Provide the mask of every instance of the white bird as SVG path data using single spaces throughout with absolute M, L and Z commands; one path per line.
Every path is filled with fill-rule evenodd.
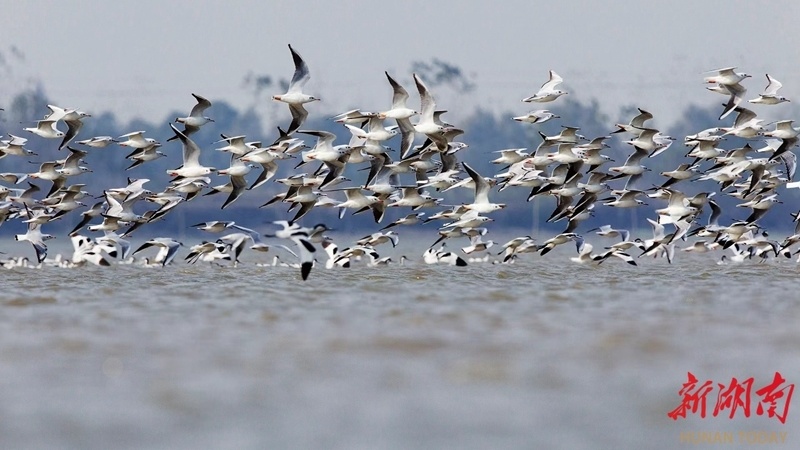
M 104 148 L 113 143 L 119 142 L 110 136 L 97 136 L 89 139 L 80 141 L 76 141 L 76 143 L 87 146 L 95 148 Z
M 90 114 L 72 109 L 67 109 L 52 105 L 47 105 L 51 112 L 45 119 L 46 120 L 62 121 L 69 127 L 63 138 L 61 143 L 58 148 L 60 150 L 76 137 L 83 124 L 81 119 L 92 116 Z
M 105 218 L 112 217 L 121 222 L 134 222 L 140 220 L 141 216 L 133 212 L 133 204 L 140 199 L 138 197 L 128 198 L 128 196 L 124 196 L 121 202 L 112 191 L 105 191 L 104 194 L 108 208 L 104 215 Z M 90 226 L 89 231 L 97 231 Z M 108 230 L 112 232 L 116 230 Z
M 486 214 L 504 208 L 505 204 L 490 203 L 488 196 L 491 187 L 487 181 L 482 176 L 476 172 L 466 163 L 462 163 L 462 165 L 469 175 L 475 184 L 474 199 L 473 203 L 464 205 L 466 209 L 480 213 Z
M 761 124 L 765 121 L 764 120 L 758 119 L 756 114 L 752 111 L 741 107 L 737 107 L 733 110 L 738 113 L 732 127 L 720 129 L 725 132 L 722 136 L 734 135 L 746 139 L 752 139 L 761 135 L 765 130 Z
M 229 175 L 229 181 L 226 186 L 229 188 L 229 195 L 221 207 L 221 209 L 224 209 L 238 199 L 247 187 L 247 183 L 245 177 L 251 170 L 253 166 L 244 162 L 240 158 L 233 156 L 229 168 L 220 170 L 217 172 L 221 175 Z M 228 189 L 220 189 L 224 190 Z
M 777 95 L 777 91 L 782 87 L 782 83 L 772 77 L 767 73 L 766 76 L 768 83 L 763 92 L 756 98 L 748 101 L 751 103 L 758 104 L 773 105 L 790 101 L 788 98 Z
M 407 102 L 409 95 L 407 91 L 386 72 L 384 72 L 393 90 L 392 106 L 389 110 L 379 113 L 377 117 L 381 119 L 395 119 L 402 137 L 401 138 L 400 152 L 401 158 L 405 158 L 410 151 L 413 145 L 414 135 L 414 128 L 409 119 L 413 116 L 419 114 L 417 111 L 412 109 L 407 106 Z
M 212 106 L 211 102 L 205 98 L 193 93 L 191 95 L 195 98 L 197 102 L 190 112 L 189 116 L 176 118 L 175 122 L 184 124 L 184 128 L 183 133 L 188 136 L 198 131 L 200 127 L 210 122 L 214 122 L 214 120 L 209 117 L 204 116 L 203 113 Z M 169 139 L 174 139 L 174 137 Z
M 668 178 L 660 187 L 665 188 L 670 186 L 680 181 L 687 180 L 697 175 L 697 168 L 687 163 L 679 165 L 675 170 L 661 172 L 660 174 Z
M 173 181 L 164 191 L 169 193 L 173 192 L 177 192 L 182 194 L 186 194 L 186 201 L 193 200 L 203 189 L 208 187 L 211 181 L 210 177 L 189 177 Z
M 695 242 L 687 247 L 681 248 L 681 251 L 691 253 L 706 253 L 715 250 L 720 247 L 718 243 L 712 243 L 710 244 L 703 240 Z
M 153 261 L 161 264 L 162 267 L 167 265 L 175 258 L 175 254 L 178 253 L 178 250 L 183 244 L 171 238 L 163 237 L 159 237 L 151 239 L 140 246 L 133 253 L 134 255 L 145 249 L 152 247 L 156 247 L 159 249 Z
M 42 263 L 47 255 L 47 247 L 44 242 L 44 241 L 55 238 L 51 235 L 42 233 L 41 228 L 41 224 L 34 222 L 29 222 L 26 234 L 19 234 L 15 235 L 15 240 L 20 241 L 27 241 L 31 243 L 34 248 L 37 258 L 37 263 Z
M 717 69 L 706 72 L 707 73 L 716 72 L 716 75 L 705 77 L 704 80 L 707 83 L 715 83 L 720 85 L 729 86 L 735 85 L 747 78 L 752 76 L 746 73 L 739 73 L 735 72 L 736 67 L 725 68 Z
M 63 267 L 78 267 L 83 265 L 87 262 L 100 266 L 110 266 L 110 262 L 105 257 L 103 252 L 106 247 L 104 244 L 96 244 L 90 237 L 78 235 L 71 236 L 71 240 L 73 247 L 73 253 L 70 261 L 59 261 L 63 264 L 68 264 Z
M 494 244 L 493 240 L 482 241 L 481 236 L 477 235 L 470 238 L 470 245 L 461 249 L 463 253 L 468 254 L 485 251 L 492 247 Z
M 118 141 L 118 145 L 141 149 L 153 145 L 160 146 L 161 144 L 154 139 L 150 138 L 144 138 L 145 131 L 135 131 L 122 135 L 117 139 L 127 138 L 127 140 L 119 142 Z
M 249 235 L 251 240 L 253 244 L 250 248 L 252 250 L 262 252 L 267 252 L 273 246 L 278 247 L 286 251 L 295 257 L 299 256 L 289 248 L 283 245 L 269 245 L 265 243 L 262 239 L 261 234 L 254 230 L 237 225 L 231 226 L 236 229 L 240 230 Z M 237 255 L 238 258 L 238 252 Z
M 64 133 L 56 128 L 57 121 L 53 120 L 38 120 L 36 127 L 22 128 L 25 130 L 44 138 L 58 138 L 64 136 Z
M 181 141 L 183 149 L 183 165 L 177 169 L 167 170 L 168 175 L 179 178 L 201 177 L 212 173 L 215 169 L 212 167 L 206 167 L 201 165 L 199 161 L 200 149 L 194 141 L 187 137 L 184 133 L 180 131 L 171 123 L 170 126 Z
M 250 151 L 241 157 L 242 161 L 255 163 L 260 165 L 262 170 L 258 177 L 251 185 L 249 189 L 254 189 L 262 185 L 269 180 L 274 177 L 278 170 L 278 166 L 276 160 L 284 158 L 279 154 L 267 148 L 261 148 Z
M 516 149 L 507 149 L 495 151 L 494 153 L 500 153 L 501 156 L 491 161 L 494 164 L 503 164 L 512 165 L 522 161 L 526 159 L 529 155 L 524 152 L 528 149 L 524 148 L 520 148 Z
M 619 174 L 617 177 L 642 175 L 648 169 L 639 162 L 645 157 L 647 157 L 648 153 L 646 149 L 636 146 L 634 152 L 625 161 L 624 165 L 620 166 L 611 167 L 607 170 Z
M 222 139 L 215 142 L 215 144 L 223 142 L 228 144 L 215 150 L 222 152 L 227 152 L 240 157 L 256 149 L 245 141 L 246 137 L 245 135 L 240 135 L 238 136 L 226 136 Z
M 630 208 L 637 207 L 641 205 L 647 205 L 643 201 L 636 198 L 638 195 L 642 195 L 644 192 L 637 190 L 621 191 L 616 198 L 609 198 L 602 200 L 606 202 L 603 205 L 621 208 Z
M 434 142 L 439 151 L 446 151 L 448 146 L 447 141 L 443 134 L 445 126 L 436 122 L 434 115 L 436 104 L 434 99 L 427 87 L 417 75 L 412 74 L 421 100 L 420 119 L 418 123 L 414 125 L 414 131 L 418 133 L 424 134 Z
M 84 166 L 79 165 L 82 160 L 88 153 L 84 151 L 78 150 L 68 147 L 70 154 L 59 169 L 56 169 L 56 172 L 66 177 L 76 176 L 88 172 L 92 172 L 92 170 Z
M 10 155 L 17 156 L 37 156 L 38 154 L 24 147 L 28 140 L 24 138 L 10 134 L 8 135 L 12 139 L 0 141 L 0 158 Z
M 472 210 L 465 213 L 456 221 L 444 224 L 444 225 L 440 230 L 447 228 L 474 228 L 479 227 L 489 221 L 493 221 L 493 219 L 484 216 L 480 216 L 478 212 L 474 210 Z
M 439 263 L 447 264 L 453 266 L 458 266 L 460 267 L 467 266 L 467 262 L 462 258 L 456 254 L 451 252 L 437 252 L 436 256 Z
M 307 110 L 302 106 L 306 103 L 320 100 L 320 99 L 302 92 L 304 86 L 310 78 L 310 74 L 308 66 L 301 56 L 289 45 L 295 67 L 295 70 L 286 93 L 279 95 L 274 95 L 273 100 L 280 101 L 288 104 L 293 119 L 286 132 L 290 134 L 299 129 L 305 121 L 308 115 Z
M 597 235 L 610 238 L 621 237 L 621 240 L 624 241 L 628 240 L 630 234 L 628 230 L 620 229 L 615 229 L 610 225 L 604 225 L 598 228 L 593 229 L 588 231 L 590 232 L 595 231 Z
M 119 258 L 125 261 L 130 256 L 132 248 L 130 242 L 126 240 L 121 236 L 113 232 L 107 232 L 101 237 L 97 239 L 97 243 L 104 246 L 102 247 L 107 250 L 108 255 L 114 258 Z M 117 247 L 119 247 L 119 252 L 117 252 Z
M 228 252 L 228 247 L 225 243 L 219 242 L 204 242 L 190 247 L 188 255 L 184 259 L 190 264 L 194 264 L 199 261 L 213 263 L 217 263 L 217 260 L 225 260 L 230 261 L 232 260 L 231 256 Z
M 191 226 L 201 231 L 205 231 L 213 233 L 219 233 L 235 225 L 235 222 L 231 221 L 207 221 L 209 222 L 199 223 Z
M 537 93 L 522 100 L 524 102 L 551 102 L 563 95 L 567 94 L 567 92 L 562 90 L 556 89 L 557 86 L 563 82 L 563 80 L 557 73 L 550 69 L 549 74 L 549 80 L 543 84 Z
M 344 190 L 346 198 L 344 202 L 339 203 L 336 207 L 340 209 L 339 217 L 342 218 L 347 208 L 357 209 L 353 214 L 355 214 L 368 209 L 372 209 L 374 218 L 377 224 L 383 218 L 384 210 L 384 202 L 379 197 L 371 195 L 365 195 L 361 193 L 362 188 L 348 188 Z
M 391 77 L 388 72 L 384 72 L 392 87 L 392 107 L 385 111 L 378 113 L 378 118 L 382 120 L 385 119 L 407 119 L 420 113 L 415 110 L 410 108 L 405 104 L 408 100 L 408 91 Z
M 796 129 L 792 126 L 793 120 L 782 120 L 775 123 L 775 129 L 771 131 L 764 132 L 763 135 L 769 137 L 780 139 L 792 139 L 797 137 L 800 130 Z
M 320 192 L 312 190 L 312 186 L 293 186 L 289 188 L 286 196 L 283 201 L 288 203 L 292 203 L 292 208 L 298 204 L 300 205 L 300 208 L 294 217 L 290 222 L 297 222 L 315 207 L 322 196 Z
M 158 146 L 153 144 L 146 147 L 134 149 L 131 153 L 126 156 L 126 159 L 133 161 L 131 165 L 126 168 L 127 171 L 146 162 L 152 161 L 162 157 L 166 156 L 162 151 L 157 150 Z
M 687 217 L 692 216 L 698 213 L 698 208 L 691 205 L 689 200 L 681 191 L 666 189 L 662 190 L 669 192 L 669 202 L 667 207 L 655 210 L 659 217 L 659 222 L 663 224 L 674 223 Z
M 387 140 L 393 137 L 398 133 L 396 129 L 389 129 L 384 127 L 383 123 L 383 119 L 377 116 L 369 119 L 368 124 L 367 131 L 355 126 L 348 124 L 344 124 L 350 131 L 353 136 L 361 139 L 379 142 Z
M 421 213 L 413 213 L 398 219 L 394 221 L 380 230 L 381 231 L 397 226 L 402 225 L 414 225 L 419 223 L 423 220 L 421 218 L 426 214 L 423 212 Z
M 324 224 L 319 224 L 311 228 L 304 228 L 294 223 L 290 223 L 286 221 L 275 221 L 274 223 L 282 226 L 284 229 L 276 231 L 275 236 L 279 238 L 288 239 L 292 240 L 298 246 L 298 254 L 300 258 L 301 277 L 304 281 L 307 279 L 313 266 L 314 256 L 316 249 L 312 243 L 313 235 L 321 233 L 328 229 Z
M 393 248 L 396 247 L 399 241 L 399 237 L 397 233 L 393 231 L 384 232 L 377 232 L 359 239 L 356 244 L 363 246 L 376 247 L 387 242 L 391 242 Z
M 423 253 L 423 261 L 427 264 L 437 264 L 442 263 L 450 265 L 462 267 L 467 266 L 467 262 L 462 258 L 456 254 L 451 252 L 445 251 L 445 244 L 443 243 L 441 247 L 437 250 L 431 247 Z
M 94 218 L 98 217 L 102 214 L 104 202 L 97 202 L 87 210 L 81 213 L 82 218 L 80 222 L 72 229 L 68 235 L 71 236 L 78 233 L 77 232 L 85 226 Z
M 580 236 L 574 233 L 561 233 L 546 241 L 542 245 L 538 247 L 541 256 L 543 256 L 549 252 L 554 248 L 559 245 L 578 239 L 582 239 Z
M 730 95 L 728 100 L 724 105 L 723 111 L 717 120 L 721 120 L 735 110 L 743 100 L 746 89 L 745 87 L 738 83 L 732 84 L 721 84 L 717 85 L 720 93 Z
M 516 121 L 534 124 L 539 124 L 544 123 L 554 118 L 560 118 L 560 116 L 553 113 L 548 110 L 536 110 L 528 113 L 526 115 L 513 117 L 512 119 Z
M 435 206 L 440 199 L 435 199 L 426 193 L 420 194 L 418 187 L 402 187 L 402 197 L 398 199 L 396 199 L 397 197 L 390 197 L 390 199 L 395 199 L 395 201 L 386 206 L 394 208 L 397 207 L 410 207 L 415 210 L 424 207 Z
M 639 115 L 634 116 L 627 125 L 618 123 L 616 124 L 617 130 L 613 131 L 612 134 L 626 132 L 634 135 L 638 137 L 645 128 L 646 130 L 645 122 L 653 118 L 653 114 L 638 107 Z
M 570 257 L 570 261 L 582 264 L 594 264 L 599 265 L 602 260 L 598 259 L 598 255 L 593 255 L 591 254 L 593 247 L 590 243 L 586 243 L 581 237 L 575 238 L 575 240 L 578 253 L 578 257 Z

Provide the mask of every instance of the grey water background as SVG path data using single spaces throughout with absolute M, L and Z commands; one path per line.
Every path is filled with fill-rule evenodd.
M 750 418 L 711 417 L 717 389 L 710 394 L 706 419 L 693 415 L 675 422 L 666 415 L 680 404 L 678 392 L 690 371 L 700 379 L 722 383 L 754 377 L 756 387 L 769 383 L 777 370 L 792 384 L 800 372 L 800 303 L 795 292 L 798 267 L 790 260 L 718 266 L 714 255 L 680 256 L 672 266 L 661 260 L 644 260 L 635 268 L 614 260 L 595 268 L 570 263 L 575 248 L 565 246 L 544 257 L 525 255 L 514 265 L 475 264 L 464 268 L 423 265 L 415 252 L 409 265 L 345 270 L 314 269 L 308 282 L 302 283 L 295 268 L 255 266 L 272 257 L 248 254 L 239 268 L 178 264 L 160 270 L 129 266 L 3 271 L 0 298 L 0 447 L 5 448 L 331 448 L 335 449 L 476 448 L 704 448 L 680 442 L 680 432 L 715 431 L 788 431 L 786 446 L 797 445 L 797 412 L 791 409 L 787 424 L 755 415 L 755 394 Z

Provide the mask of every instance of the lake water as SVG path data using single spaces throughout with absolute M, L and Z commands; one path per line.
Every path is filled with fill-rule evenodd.
M 566 250 L 542 257 L 526 254 L 514 265 L 428 266 L 423 264 L 342 270 L 315 269 L 304 284 L 295 269 L 244 264 L 235 269 L 182 264 L 155 270 L 129 266 L 3 271 L 0 299 L 0 448 L 163 449 L 323 448 L 328 449 L 491 448 L 648 449 L 703 448 L 707 446 L 681 442 L 681 432 L 743 432 L 787 432 L 784 448 L 798 447 L 800 411 L 791 410 L 786 424 L 755 414 L 755 393 L 750 417 L 710 417 L 718 390 L 709 394 L 706 419 L 696 414 L 674 421 L 666 415 L 682 401 L 678 393 L 690 372 L 715 384 L 753 377 L 757 386 L 769 383 L 777 370 L 791 383 L 800 383 L 800 297 L 797 293 L 798 266 L 788 260 L 717 267 L 711 258 L 682 256 L 674 265 L 651 259 L 634 268 L 614 260 L 594 269 L 568 262 Z

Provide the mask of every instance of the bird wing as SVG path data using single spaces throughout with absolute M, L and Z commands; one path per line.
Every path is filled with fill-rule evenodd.
M 389 72 L 385 72 L 387 78 L 393 89 L 392 108 L 405 108 L 407 100 L 409 96 L 408 92 L 387 73 Z
M 289 48 L 291 52 L 295 67 L 295 69 L 288 91 L 290 93 L 301 92 L 302 88 L 310 78 L 310 74 L 308 66 L 299 54 L 289 45 Z

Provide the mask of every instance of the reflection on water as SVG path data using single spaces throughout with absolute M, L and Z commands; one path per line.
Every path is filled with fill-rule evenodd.
M 299 283 L 297 271 L 289 268 L 178 266 L 155 271 L 123 266 L 107 269 L 6 271 L 0 303 L 0 441 L 3 448 L 494 448 L 677 448 L 681 432 L 788 431 L 787 444 L 800 442 L 787 426 L 763 417 L 669 419 L 666 414 L 680 403 L 678 392 L 688 372 L 723 383 L 732 377 L 768 380 L 778 370 L 791 382 L 800 383 L 800 305 L 795 295 L 797 268 L 791 264 L 719 266 L 687 258 L 672 267 L 658 261 L 634 268 L 611 262 L 599 268 L 580 267 L 563 260 L 530 258 L 509 266 L 432 267 L 420 265 L 334 271 L 314 270 L 309 283 Z

